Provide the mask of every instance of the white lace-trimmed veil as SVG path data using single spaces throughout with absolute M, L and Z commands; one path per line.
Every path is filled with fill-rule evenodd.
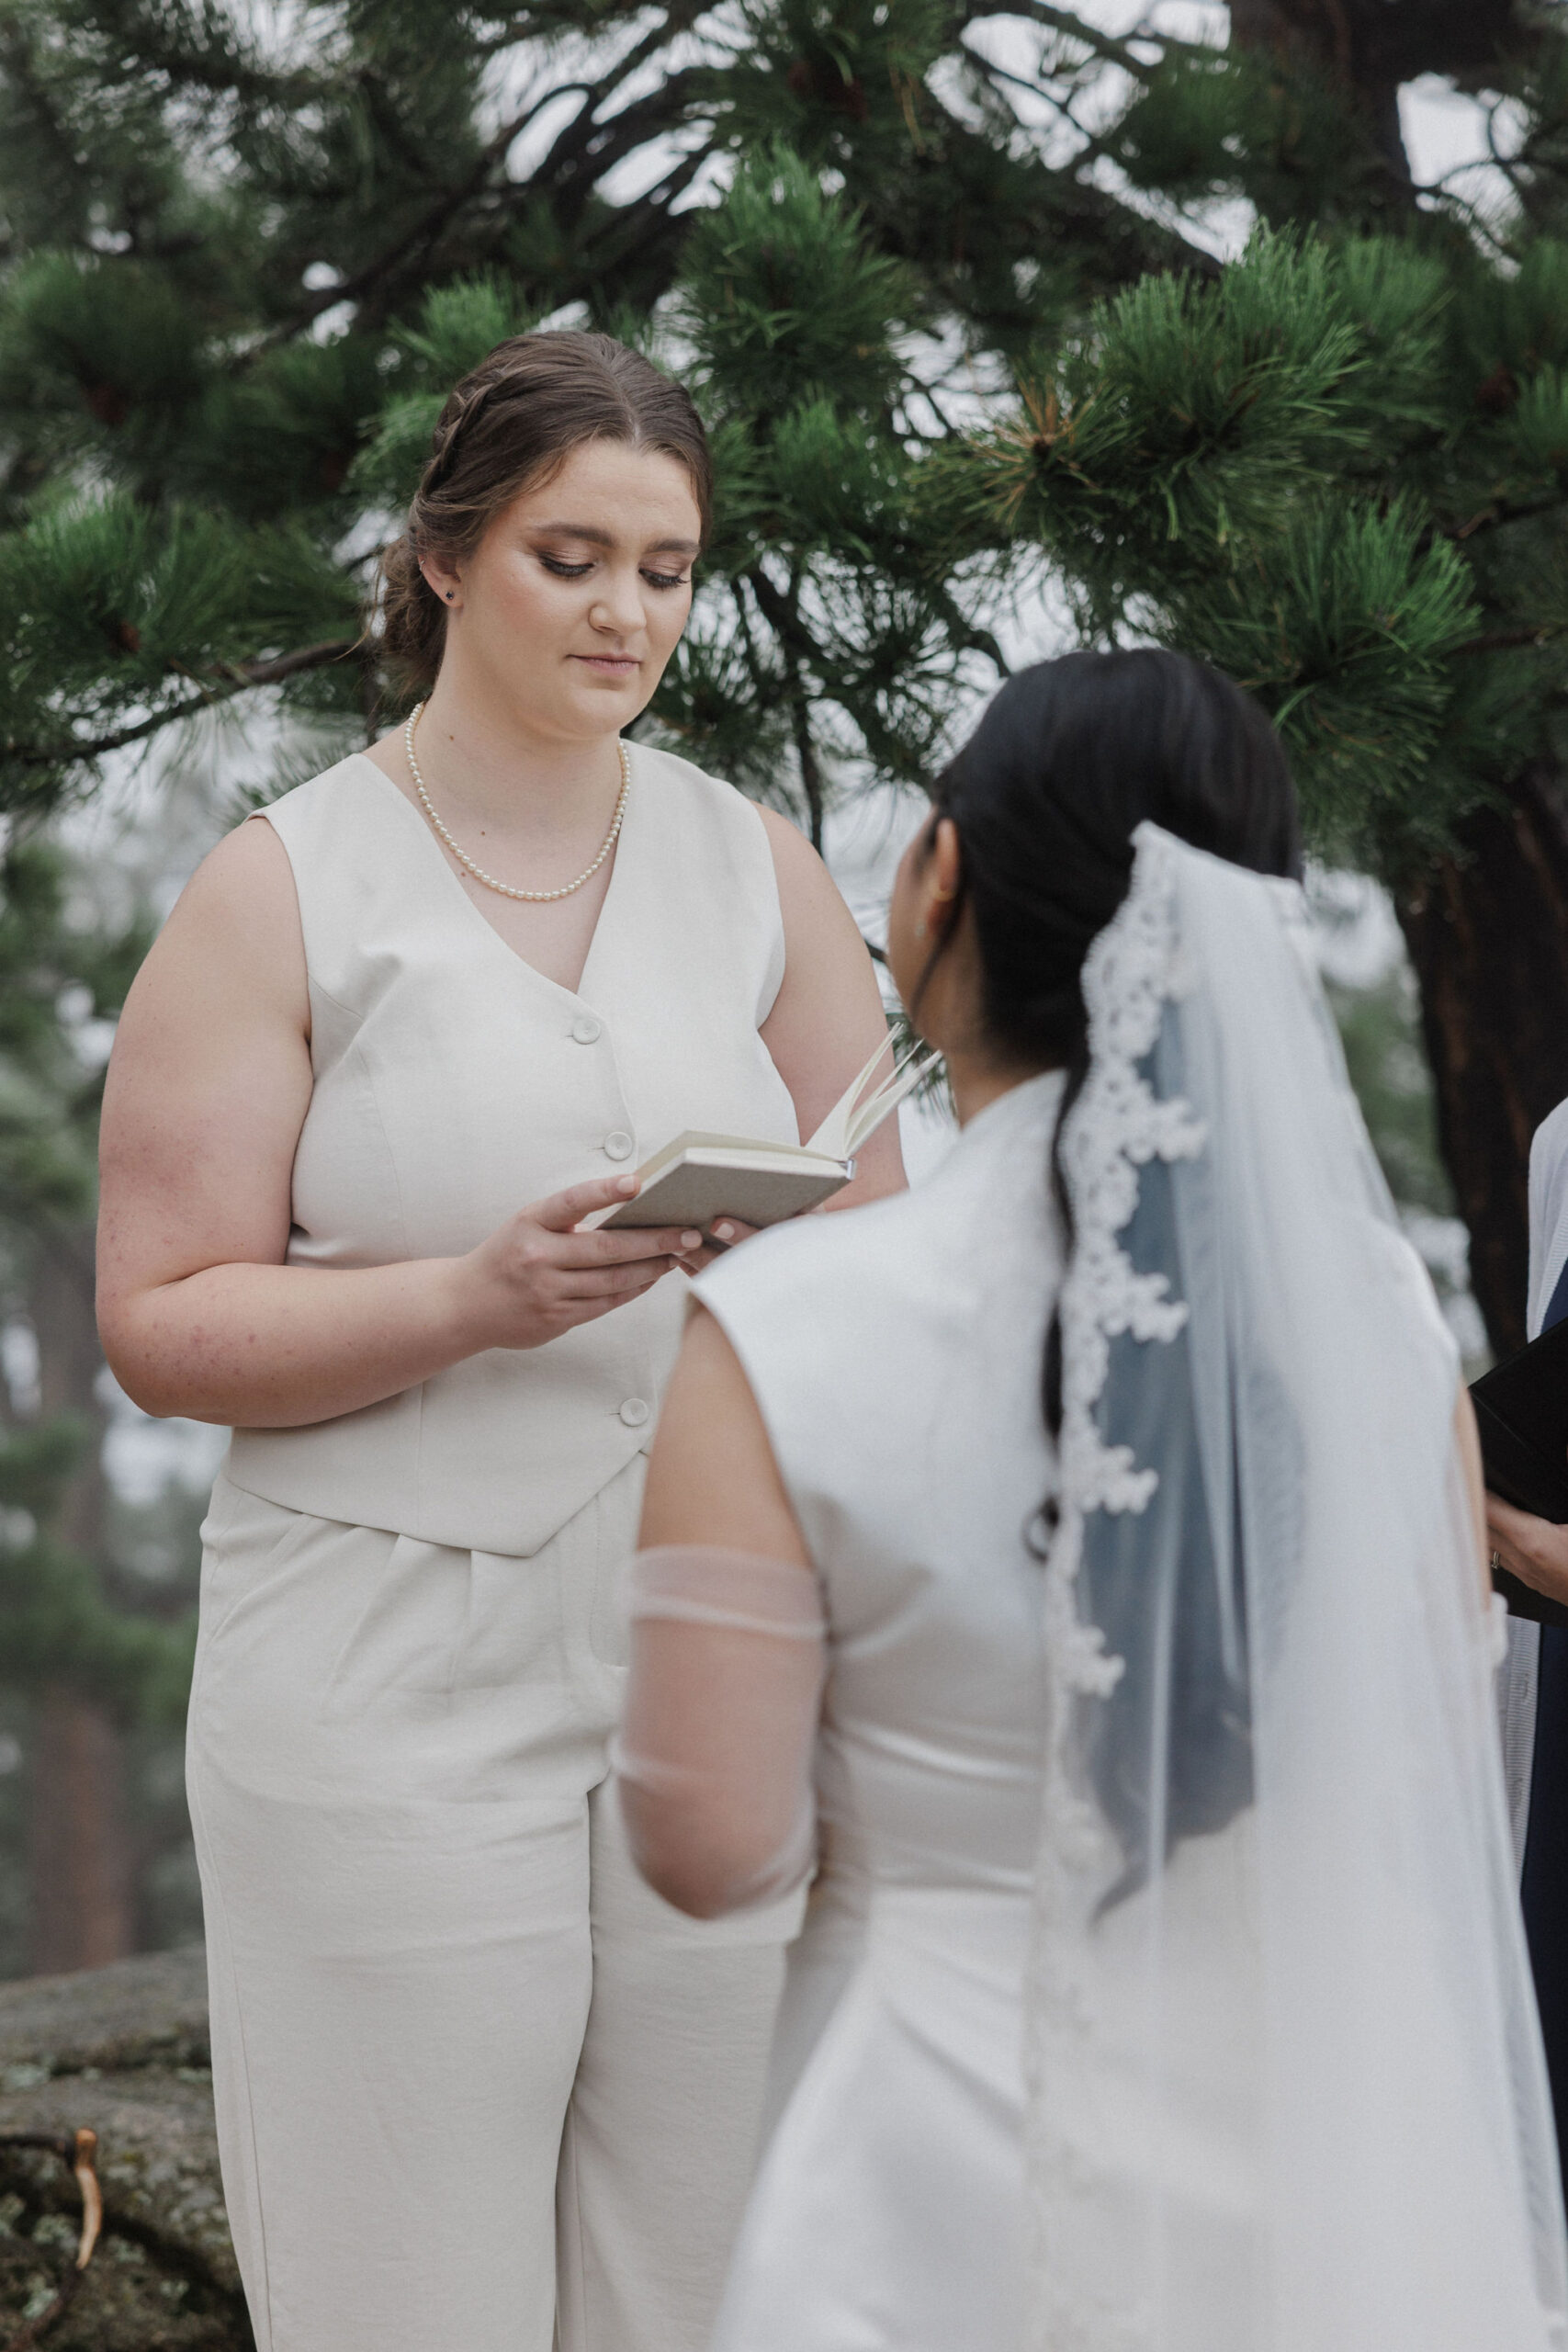
M 1491 1696 L 1488 1641 L 1451 1430 L 1459 1364 L 1424 1272 L 1399 1232 L 1364 1134 L 1316 976 L 1301 892 L 1206 855 L 1144 824 L 1129 896 L 1085 964 L 1092 1066 L 1062 1138 L 1077 1242 L 1064 1292 L 1060 1519 L 1044 1570 L 1055 1686 L 1029 2018 L 1032 2310 L 1040 2352 L 1528 2352 L 1568 2345 L 1568 2295 L 1555 2146 L 1517 1908 Z

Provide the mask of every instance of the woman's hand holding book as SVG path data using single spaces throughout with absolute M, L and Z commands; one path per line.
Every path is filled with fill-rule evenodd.
M 466 1257 L 451 1261 L 458 1313 L 479 1336 L 474 1346 L 524 1349 L 543 1345 L 571 1329 L 607 1314 L 645 1292 L 676 1266 L 691 1269 L 703 1250 L 703 1236 L 694 1228 L 635 1228 L 614 1231 L 577 1229 L 584 1217 L 635 1198 L 638 1180 L 626 1174 L 579 1184 L 522 1210 Z

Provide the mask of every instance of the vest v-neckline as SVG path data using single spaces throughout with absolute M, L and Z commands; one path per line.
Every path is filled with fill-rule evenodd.
M 628 838 L 636 831 L 635 815 L 640 799 L 635 745 L 626 745 L 631 778 L 620 832 L 612 859 L 610 876 L 575 989 L 569 989 L 535 965 L 499 933 L 473 901 L 423 814 L 378 763 L 360 752 L 351 755 L 355 761 L 372 771 L 381 786 L 395 799 L 422 839 L 471 924 L 477 925 L 508 961 L 545 988 L 576 1004 L 589 1002 L 586 989 L 606 933 L 607 922 L 620 885 Z

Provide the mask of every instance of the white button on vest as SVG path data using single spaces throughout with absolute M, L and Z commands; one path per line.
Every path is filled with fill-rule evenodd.
M 619 1419 L 629 1428 L 640 1428 L 649 1420 L 651 1408 L 648 1401 L 640 1397 L 633 1396 L 625 1400 L 619 1408 Z
M 598 1041 L 603 1033 L 603 1024 L 597 1018 L 584 1013 L 574 1020 L 570 1033 L 574 1041 L 583 1045 L 591 1045 Z
M 632 1136 L 624 1131 L 616 1130 L 606 1136 L 604 1141 L 603 1148 L 606 1156 L 616 1161 L 624 1160 L 631 1155 L 634 1146 Z

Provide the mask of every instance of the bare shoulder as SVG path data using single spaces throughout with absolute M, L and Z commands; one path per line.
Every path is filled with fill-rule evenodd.
M 127 1011 L 134 1023 L 138 999 L 167 1001 L 186 989 L 195 990 L 209 1006 L 229 1001 L 308 1020 L 309 995 L 303 934 L 292 870 L 283 842 L 265 820 L 246 820 L 219 842 L 197 868 L 168 917 L 135 983 Z
M 243 822 L 216 844 L 194 873 L 170 919 L 170 928 L 178 919 L 187 925 L 237 925 L 242 934 L 265 934 L 276 945 L 279 930 L 302 938 L 298 899 L 289 857 L 278 834 L 264 818 Z
M 887 1044 L 886 1022 L 872 953 L 855 918 L 820 856 L 796 827 L 774 811 L 760 809 L 773 853 L 784 941 L 784 969 L 777 995 L 761 1032 L 794 1102 L 801 1136 L 811 1136 L 875 1048 Z M 834 1206 L 849 1207 L 904 1187 L 905 1180 L 895 1122 L 887 1121 L 858 1154 L 858 1173 Z
M 238 915 L 253 905 L 261 912 L 269 899 L 287 905 L 298 915 L 288 855 L 276 830 L 263 816 L 246 820 L 220 839 L 196 868 L 176 907 L 205 915 L 224 909 Z
M 817 876 L 830 882 L 826 866 L 820 855 L 798 826 L 781 812 L 762 803 L 754 803 L 766 832 L 775 865 L 782 877 L 784 874 Z
M 836 928 L 853 927 L 852 918 L 820 854 L 795 824 L 779 812 L 759 804 L 758 810 L 769 841 L 786 931 L 796 925 Z

